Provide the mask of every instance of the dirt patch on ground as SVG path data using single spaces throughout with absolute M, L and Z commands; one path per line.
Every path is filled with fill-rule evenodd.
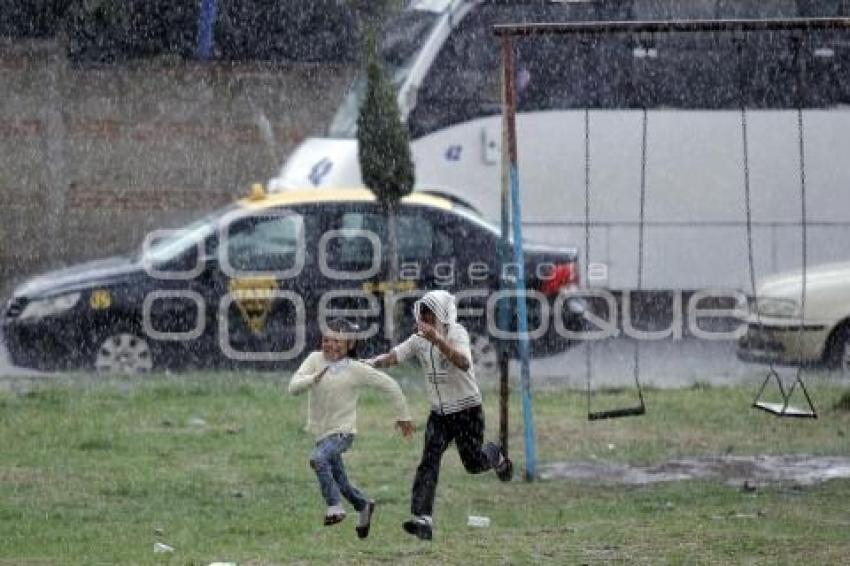
M 750 487 L 773 483 L 788 483 L 802 485 L 809 485 L 835 478 L 850 478 L 850 457 L 818 457 L 802 455 L 763 455 L 759 456 L 722 456 L 672 460 L 655 466 L 636 466 L 607 462 L 566 462 L 545 464 L 540 467 L 540 479 L 565 479 L 598 483 L 645 485 L 661 482 L 701 479 L 722 481 L 731 485 Z

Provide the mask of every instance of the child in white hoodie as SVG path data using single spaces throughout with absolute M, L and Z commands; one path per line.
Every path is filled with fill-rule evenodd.
M 413 517 L 403 523 L 403 530 L 425 540 L 432 540 L 432 515 L 442 455 L 451 443 L 455 443 L 462 462 L 468 473 L 476 474 L 492 469 L 501 481 L 511 481 L 513 466 L 511 461 L 498 445 L 483 440 L 485 426 L 481 394 L 474 374 L 467 330 L 457 322 L 456 298 L 445 290 L 434 290 L 427 293 L 414 304 L 414 314 L 417 324 L 417 332 L 387 353 L 372 358 L 367 362 L 376 367 L 387 367 L 415 357 L 423 369 L 430 384 L 432 409 L 427 423 L 423 453 L 416 473 L 412 490 L 411 510 Z
M 405 438 L 412 436 L 414 429 L 405 398 L 398 384 L 390 377 L 367 364 L 353 359 L 356 343 L 350 335 L 358 330 L 353 323 L 341 318 L 328 322 L 328 331 L 323 333 L 321 351 L 313 352 L 307 357 L 293 376 L 289 384 L 289 393 L 296 395 L 308 390 L 308 430 L 315 435 L 317 441 L 309 461 L 317 476 L 323 497 L 328 505 L 323 524 L 332 525 L 340 522 L 347 516 L 341 504 L 341 495 L 350 502 L 359 515 L 356 530 L 359 537 L 364 539 L 368 535 L 375 502 L 366 498 L 363 493 L 349 482 L 341 455 L 351 447 L 356 432 L 356 408 L 359 388 L 373 385 L 389 394 L 395 408 L 397 424 Z

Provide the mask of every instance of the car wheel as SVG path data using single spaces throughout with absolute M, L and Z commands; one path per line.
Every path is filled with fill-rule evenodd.
M 826 361 L 831 368 L 841 371 L 846 376 L 850 376 L 850 322 L 845 322 L 836 329 L 830 337 L 828 343 Z
M 138 332 L 129 328 L 115 328 L 101 340 L 95 352 L 94 368 L 97 372 L 107 374 L 133 374 L 149 372 L 153 367 L 153 355 L 149 341 Z
M 499 354 L 498 349 L 488 335 L 472 332 L 470 335 L 470 348 L 473 360 L 473 364 L 476 377 L 481 378 L 491 378 L 499 376 Z
M 841 333 L 839 342 L 837 344 L 839 360 L 838 368 L 845 377 L 850 376 L 850 327 L 845 327 L 843 332 Z

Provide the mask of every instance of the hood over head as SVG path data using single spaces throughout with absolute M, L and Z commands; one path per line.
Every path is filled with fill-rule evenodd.
M 450 293 L 444 290 L 434 290 L 428 292 L 420 299 L 415 302 L 413 306 L 414 317 L 417 322 L 420 322 L 420 311 L 423 305 L 433 312 L 438 320 L 443 324 L 448 326 L 457 322 L 457 310 L 455 297 Z

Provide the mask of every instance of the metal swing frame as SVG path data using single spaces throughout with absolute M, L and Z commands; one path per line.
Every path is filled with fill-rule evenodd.
M 809 30 L 850 29 L 850 18 L 796 18 L 778 19 L 730 19 L 696 20 L 579 22 L 565 23 L 500 24 L 494 26 L 494 34 L 501 39 L 503 52 L 508 54 L 512 53 L 511 38 L 527 36 L 550 35 L 566 35 L 590 37 L 613 33 L 702 32 L 805 31 Z M 506 99 L 504 112 L 507 117 L 503 140 L 515 139 L 515 95 L 510 79 L 514 72 L 512 58 L 508 56 L 503 63 Z M 646 411 L 638 380 L 640 406 L 594 413 L 589 411 L 588 416 L 590 420 L 642 414 Z M 805 168 L 801 167 L 803 206 L 804 262 L 805 260 Z M 809 400 L 798 369 L 796 382 L 787 392 L 790 397 L 798 383 Z M 759 406 L 763 386 L 753 404 L 769 411 L 770 405 L 763 403 Z M 639 349 L 635 347 L 635 375 L 639 375 Z M 505 212 L 506 194 L 503 190 L 503 233 L 506 222 Z M 801 135 L 801 160 L 803 156 L 802 137 L 802 108 L 799 108 Z M 751 228 L 748 209 L 748 239 L 751 251 Z M 786 396 L 781 413 L 789 414 Z M 749 198 L 749 179 L 747 179 L 747 198 Z M 516 151 L 514 145 L 513 162 L 515 166 Z M 805 274 L 803 281 L 804 288 L 803 297 L 805 302 Z M 503 177 L 507 180 L 507 173 L 503 172 Z M 744 108 L 741 114 L 746 118 Z

